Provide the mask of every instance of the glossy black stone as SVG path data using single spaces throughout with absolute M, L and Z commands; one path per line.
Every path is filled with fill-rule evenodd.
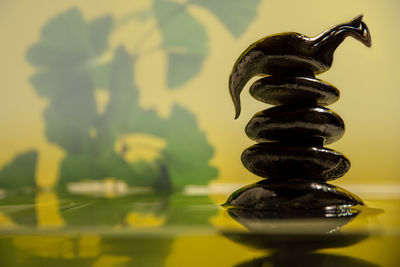
M 223 234 L 230 239 L 243 245 L 258 249 L 276 250 L 276 253 L 283 252 L 292 255 L 303 255 L 317 249 L 345 247 L 355 244 L 368 237 L 368 232 L 361 231 L 354 233 L 342 233 L 341 228 L 353 220 L 362 213 L 361 209 L 362 199 L 342 188 L 319 181 L 305 181 L 300 179 L 283 182 L 278 180 L 270 179 L 240 188 L 232 194 L 224 205 L 227 209 L 228 214 L 239 223 L 248 229 L 248 232 L 242 232 L 224 231 Z
M 333 55 L 336 49 L 343 41 L 347 36 L 351 36 L 360 41 L 367 46 L 371 46 L 371 38 L 368 28 L 362 20 L 362 16 L 358 16 L 349 22 L 337 25 L 314 37 L 309 37 L 302 34 L 293 32 L 277 34 L 265 37 L 252 44 L 243 52 L 234 65 L 230 76 L 229 85 L 230 93 L 236 110 L 235 119 L 239 116 L 241 110 L 240 99 L 240 94 L 243 88 L 250 79 L 257 75 L 290 76 L 313 76 L 329 69 L 333 60 Z
M 347 209 L 354 206 L 363 205 L 362 200 L 357 196 L 340 187 L 319 181 L 315 180 L 308 180 L 296 179 L 285 181 L 280 181 L 276 179 L 267 179 L 241 188 L 236 191 L 229 197 L 224 206 L 228 208 L 245 209 L 252 211 L 261 210 L 269 212 L 272 211 L 279 211 L 281 215 L 286 213 L 293 214 L 298 210 L 299 214 L 315 214 L 318 216 L 326 214 L 330 211 L 333 215 L 338 212 L 342 213 L 343 208 Z
M 312 146 L 295 146 L 282 143 L 274 143 L 263 143 L 254 145 L 245 150 L 242 154 L 241 159 L 243 164 L 248 170 L 257 175 L 266 178 L 275 178 L 283 180 L 296 178 L 309 179 L 331 180 L 336 179 L 344 175 L 350 169 L 350 163 L 348 159 L 338 152 L 328 148 Z
M 313 77 L 303 77 L 289 76 L 285 77 L 277 76 L 270 76 L 257 80 L 250 88 L 250 93 L 253 97 L 262 102 L 274 105 L 300 103 L 324 105 L 329 105 L 337 101 L 340 95 L 339 90 L 329 83 Z
M 227 202 L 223 205 L 227 207 L 228 214 L 238 222 L 243 225 L 248 229 L 254 231 L 254 230 L 263 232 L 268 231 L 273 229 L 275 231 L 279 226 L 274 226 L 282 221 L 307 222 L 311 221 L 324 222 L 330 221 L 332 226 L 319 232 L 330 232 L 345 225 L 356 217 L 361 211 L 355 206 L 362 205 L 361 199 L 340 187 L 333 187 L 355 200 L 354 204 L 349 205 L 327 206 L 321 205 L 325 208 L 305 209 L 297 208 L 297 204 L 292 208 L 255 209 L 248 207 L 244 208 L 241 206 L 237 207 L 234 205 L 232 206 Z M 245 199 L 253 193 L 249 192 L 243 192 L 244 190 L 248 190 L 250 185 L 239 189 L 233 194 L 246 194 L 242 196 Z M 251 225 L 256 223 L 263 228 L 254 229 Z M 314 181 L 314 185 L 317 184 L 322 183 L 319 181 Z M 318 229 L 311 229 L 314 233 L 318 231 Z M 279 185 L 283 182 L 274 181 Z M 286 197 L 288 197 L 289 193 L 285 193 Z M 269 190 L 264 188 L 261 190 Z M 273 228 L 269 226 L 273 224 Z M 296 231 L 299 229 L 293 229 Z
M 340 139 L 344 133 L 344 121 L 333 111 L 323 107 L 314 105 L 313 106 L 295 105 L 281 105 L 257 113 L 248 123 L 245 130 L 248 137 L 258 142 L 277 141 L 294 144 L 308 144 L 307 140 L 323 140 L 322 144 L 330 144 Z

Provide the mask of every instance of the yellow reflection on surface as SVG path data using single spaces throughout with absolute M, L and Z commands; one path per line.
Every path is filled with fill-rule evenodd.
M 62 227 L 65 223 L 59 211 L 59 203 L 57 195 L 53 192 L 44 192 L 42 191 L 37 194 L 36 199 L 36 211 L 38 223 L 39 226 L 48 228 L 49 227 Z
M 220 229 L 229 229 L 237 231 L 242 231 L 247 229 L 242 225 L 237 222 L 238 221 L 232 220 L 232 219 L 228 214 L 225 209 L 219 209 L 218 212 L 218 214 L 210 218 L 210 222 L 215 226 Z
M 0 212 L 0 227 L 14 227 L 16 226 L 14 222 L 13 222 L 11 218 Z
M 125 256 L 103 255 L 105 256 L 101 256 L 98 260 L 96 260 L 92 266 L 95 267 L 99 267 L 118 266 L 129 266 L 125 264 L 128 263 L 132 260 L 129 257 Z
M 131 134 L 121 136 L 117 142 L 114 148 L 117 154 L 122 156 L 125 161 L 131 163 L 142 160 L 152 162 L 160 156 L 160 151 L 166 147 L 166 141 L 160 138 L 154 136 L 142 134 Z
M 58 200 L 59 194 L 55 192 L 47 192 L 36 195 L 34 205 L 26 205 L 19 201 L 1 207 L 3 217 L 8 217 L 0 227 L 2 235 L 0 239 L 0 253 L 7 251 L 15 251 L 0 261 L 5 266 L 14 266 L 16 260 L 23 266 L 48 260 L 61 263 L 72 262 L 77 266 L 85 266 L 89 261 L 92 266 L 129 266 L 133 264 L 171 266 L 181 266 L 189 262 L 191 266 L 202 266 L 206 265 L 231 266 L 253 261 L 275 262 L 277 254 L 270 250 L 256 250 L 241 243 L 232 241 L 227 233 L 248 233 L 249 231 L 227 214 L 226 210 L 209 203 L 197 204 L 191 202 L 199 196 L 181 196 L 181 202 L 152 213 L 148 209 L 156 204 L 149 198 L 145 198 L 141 201 L 134 201 L 134 197 L 122 199 L 115 198 L 102 199 L 69 195 Z M 393 199 L 366 199 L 369 206 L 361 210 L 361 214 L 351 221 L 340 230 L 351 239 L 353 234 L 368 233 L 369 237 L 353 245 L 321 250 L 319 254 L 309 256 L 303 253 L 301 257 L 305 260 L 320 263 L 322 259 L 350 266 L 356 261 L 378 264 L 383 267 L 395 267 L 399 260 L 396 251 L 400 243 L 397 234 L 399 225 L 397 220 L 400 204 L 399 198 Z M 107 204 L 100 217 L 91 211 L 97 201 Z M 123 212 L 120 221 L 109 222 L 106 218 L 115 216 L 122 207 Z M 39 219 L 34 224 L 25 224 L 33 215 Z M 215 213 L 202 213 L 212 209 L 216 209 Z M 54 228 L 56 220 L 64 222 Z M 314 227 L 319 228 L 317 219 Z M 291 231 L 296 232 L 296 225 L 294 227 Z M 310 242 L 316 241 L 310 236 Z M 18 226 L 13 220 L 20 222 Z M 45 217 L 50 218 L 46 223 Z M 26 213 L 16 215 L 22 211 Z M 32 209 L 34 214 L 28 211 Z
M 101 251 L 100 244 L 101 246 L 101 238 L 97 235 L 83 235 L 79 237 L 78 241 L 79 253 L 79 257 L 84 258 L 94 257 L 99 255 Z
M 161 216 L 157 216 L 153 214 L 140 213 L 134 212 L 129 212 L 126 218 L 126 222 L 129 226 L 142 228 L 145 227 L 155 227 L 160 226 L 164 224 L 166 220 L 165 217 Z
M 244 249 L 244 246 L 232 242 L 221 236 L 191 236 L 187 237 L 182 237 L 176 240 L 173 244 L 171 253 L 168 257 L 165 265 L 169 267 L 176 266 L 182 266 L 190 262 L 190 266 L 233 266 L 236 264 L 243 262 L 247 260 L 265 255 L 265 253 Z

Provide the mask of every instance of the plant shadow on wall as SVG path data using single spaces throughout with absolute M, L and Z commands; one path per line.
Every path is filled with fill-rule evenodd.
M 159 116 L 154 110 L 141 108 L 139 104 L 140 91 L 135 82 L 135 62 L 141 54 L 129 54 L 122 44 L 113 51 L 108 46 L 109 37 L 118 26 L 111 16 L 103 16 L 87 22 L 77 8 L 73 8 L 49 20 L 42 30 L 40 40 L 27 50 L 27 59 L 38 71 L 29 80 L 39 96 L 48 100 L 49 104 L 44 113 L 46 136 L 48 140 L 62 148 L 66 154 L 60 166 L 58 185 L 64 186 L 71 182 L 112 180 L 122 182 L 128 186 L 149 186 L 157 190 L 179 189 L 186 185 L 205 185 L 217 176 L 217 169 L 209 165 L 213 150 L 204 133 L 198 127 L 195 115 L 175 103 L 170 117 L 166 119 Z M 204 26 L 190 14 L 187 7 L 195 5 L 206 9 L 218 17 L 220 21 L 236 38 L 242 34 L 256 15 L 256 8 L 259 0 L 244 1 L 238 0 L 194 0 L 184 3 L 162 0 L 155 0 L 151 9 L 129 15 L 123 20 L 154 18 L 158 22 L 153 30 L 160 31 L 162 38 L 162 51 L 167 55 L 167 89 L 177 89 L 198 74 L 208 53 L 208 40 Z M 0 171 L 0 187 L 9 188 L 17 188 L 23 186 L 35 186 L 35 169 L 37 158 L 37 152 L 31 151 L 18 156 Z M 100 108 L 95 96 L 108 95 L 108 101 L 104 108 Z M 107 62 L 101 59 L 104 54 L 112 52 L 113 57 Z M 135 157 L 142 149 L 148 152 L 146 157 Z M 139 39 L 139 48 L 151 32 Z

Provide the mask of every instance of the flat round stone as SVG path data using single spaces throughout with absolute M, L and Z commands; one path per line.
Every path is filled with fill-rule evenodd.
M 324 248 L 343 247 L 353 245 L 369 236 L 362 232 L 354 234 L 341 234 L 339 229 L 359 215 L 360 206 L 364 204 L 359 197 L 338 186 L 331 185 L 321 181 L 296 179 L 284 181 L 277 179 L 268 179 L 240 188 L 231 195 L 223 206 L 226 207 L 230 216 L 249 230 L 244 232 L 223 232 L 227 237 L 242 244 L 259 249 L 293 249 L 297 251 L 312 250 Z
M 232 193 L 224 205 L 229 208 L 254 210 L 261 210 L 266 211 L 266 216 L 270 215 L 269 211 L 278 211 L 283 217 L 287 217 L 290 213 L 298 217 L 298 212 L 305 212 L 309 214 L 322 214 L 330 211 L 334 214 L 352 206 L 363 205 L 362 200 L 357 196 L 340 187 L 316 180 L 308 180 L 296 179 L 284 181 L 277 179 L 268 179 L 243 187 Z M 248 216 L 248 213 L 241 213 L 242 217 Z M 304 217 L 304 214 L 299 217 Z
M 246 127 L 246 133 L 248 137 L 258 142 L 277 141 L 292 143 L 297 143 L 307 144 L 306 140 L 313 139 L 322 140 L 322 144 L 329 144 L 338 140 L 343 136 L 345 128 L 343 120 L 333 111 L 323 107 L 315 105 L 281 105 L 267 109 L 256 114 L 249 122 Z
M 337 101 L 340 95 L 339 91 L 337 88 L 330 84 L 314 77 L 268 76 L 258 80 L 250 87 L 250 93 L 253 97 L 262 102 L 274 105 L 297 103 L 311 103 L 321 105 L 329 105 Z
M 251 172 L 259 176 L 266 178 L 278 178 L 283 180 L 297 178 L 308 179 L 331 180 L 336 179 L 344 175 L 350 169 L 350 162 L 345 156 L 338 152 L 327 148 L 316 146 L 294 146 L 276 142 L 264 143 L 254 145 L 246 149 L 242 154 L 241 159 L 244 166 Z

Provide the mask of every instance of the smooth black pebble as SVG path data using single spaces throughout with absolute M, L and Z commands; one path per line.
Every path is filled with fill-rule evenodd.
M 309 179 L 330 180 L 336 179 L 344 175 L 350 169 L 350 161 L 341 153 L 328 148 L 313 146 L 294 146 L 276 142 L 256 144 L 246 149 L 242 154 L 241 159 L 243 164 L 248 170 L 257 175 L 266 178 L 275 178 L 283 180 L 296 178 L 300 178 L 305 180 Z
M 298 179 L 294 180 L 282 181 L 275 179 L 270 179 L 266 180 L 262 180 L 256 183 L 240 188 L 232 194 L 224 205 L 231 208 L 255 210 L 264 210 L 268 211 L 277 210 L 281 212 L 286 211 L 293 211 L 298 209 L 312 211 L 313 209 L 320 210 L 339 210 L 353 206 L 359 205 L 363 205 L 362 201 L 359 197 L 340 187 L 332 185 L 316 180 L 304 180 Z
M 307 144 L 307 140 L 319 139 L 323 141 L 320 145 L 333 143 L 338 140 L 343 136 L 345 128 L 343 120 L 333 111 L 323 107 L 315 105 L 282 105 L 270 108 L 257 113 L 248 123 L 245 130 L 249 138 L 257 142 L 278 141 L 294 144 L 299 143 Z
M 284 76 L 269 76 L 258 80 L 250 87 L 250 93 L 253 97 L 262 102 L 274 105 L 298 103 L 308 103 L 322 105 L 329 105 L 337 101 L 340 95 L 339 90 L 332 85 L 322 80 L 312 77 Z

